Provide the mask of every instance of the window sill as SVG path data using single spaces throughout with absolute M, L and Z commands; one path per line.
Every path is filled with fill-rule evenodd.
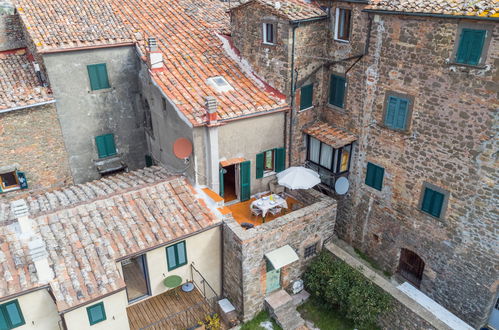
M 17 186 L 15 187 L 4 189 L 2 187 L 2 192 L 1 190 L 0 194 L 3 193 L 14 191 L 19 190 L 22 188 L 19 186 Z
M 271 43 L 262 41 L 262 45 L 269 46 L 275 46 L 278 44 L 274 43 Z
M 345 113 L 348 111 L 346 109 L 329 103 L 327 103 L 327 107 L 334 110 Z
M 115 88 L 114 87 L 110 87 L 110 88 L 95 90 L 91 90 L 87 92 L 90 94 L 94 94 L 107 93 L 114 91 Z
M 351 42 L 349 40 L 345 40 L 334 38 L 333 39 L 333 40 L 340 43 L 344 43 L 347 44 Z
M 263 178 L 264 178 L 276 175 L 277 173 L 274 171 L 267 171 L 269 172 L 264 172 L 262 179 Z
M 424 215 L 433 219 L 438 220 L 441 222 L 445 221 L 444 220 L 444 217 L 442 215 L 439 217 L 434 216 L 429 213 L 428 213 L 425 211 L 424 211 L 418 207 L 417 209 L 420 214 Z
M 384 129 L 389 131 L 391 132 L 398 133 L 404 135 L 410 136 L 411 135 L 411 131 L 410 129 L 406 130 L 402 130 L 396 129 L 391 128 L 383 124 L 377 123 L 377 126 Z
M 448 64 L 448 66 L 457 66 L 465 68 L 476 69 L 482 70 L 487 69 L 487 66 L 482 64 L 478 65 L 473 65 L 461 63 L 451 62 L 450 62 L 446 64 Z
M 300 109 L 299 108 L 298 113 L 304 112 L 310 110 L 314 108 L 314 106 L 310 106 L 310 107 L 302 109 Z

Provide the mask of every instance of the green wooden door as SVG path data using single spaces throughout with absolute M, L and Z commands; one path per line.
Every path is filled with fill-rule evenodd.
M 280 289 L 280 269 L 274 270 L 276 269 L 267 271 L 266 278 L 266 292 L 269 293 L 274 291 Z
M 249 200 L 251 196 L 250 172 L 251 168 L 251 163 L 250 161 L 247 161 L 240 163 L 240 200 L 243 201 Z

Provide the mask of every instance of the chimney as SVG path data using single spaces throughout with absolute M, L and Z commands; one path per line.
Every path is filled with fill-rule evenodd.
M 218 120 L 218 112 L 217 114 L 218 103 L 215 97 L 211 96 L 207 96 L 206 99 L 206 103 L 207 119 L 208 125 L 212 125 L 217 124 Z
M 152 37 L 148 38 L 148 62 L 149 66 L 152 71 L 159 70 L 163 69 L 163 55 L 159 49 L 158 46 L 156 38 Z

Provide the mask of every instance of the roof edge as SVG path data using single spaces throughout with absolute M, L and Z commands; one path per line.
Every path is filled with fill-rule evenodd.
M 51 289 L 51 286 L 48 284 L 47 284 L 40 286 L 36 287 L 13 294 L 0 298 L 0 302 L 1 302 L 19 297 L 23 295 L 27 294 L 41 290 L 46 289 Z
M 113 44 L 95 45 L 84 46 L 78 47 L 63 48 L 47 49 L 46 50 L 40 49 L 36 50 L 41 54 L 48 54 L 78 51 L 96 49 L 108 48 L 112 48 L 128 46 L 133 46 L 137 43 L 133 41 L 131 42 L 125 42 Z
M 494 17 L 463 15 L 442 14 L 434 13 L 408 12 L 400 11 L 395 11 L 376 9 L 363 9 L 362 12 L 373 13 L 392 15 L 403 15 L 412 16 L 427 17 L 446 18 L 463 19 L 480 20 L 499 21 L 499 17 Z

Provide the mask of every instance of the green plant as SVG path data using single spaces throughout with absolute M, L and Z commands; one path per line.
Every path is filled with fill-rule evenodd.
M 271 319 L 268 313 L 264 310 L 259 313 L 251 320 L 245 323 L 241 326 L 240 330 L 258 330 L 263 329 L 260 325 L 262 322 L 269 321 L 272 323 L 273 327 L 274 330 L 282 330 L 273 319 Z
M 204 321 L 199 321 L 198 324 L 201 325 L 205 325 L 206 329 L 211 330 L 217 330 L 221 329 L 221 324 L 220 320 L 219 315 L 215 313 L 215 314 L 206 316 Z
M 376 285 L 372 283 L 358 271 L 339 259 L 333 259 L 331 255 L 326 252 L 322 252 L 311 264 L 304 275 L 304 280 L 307 290 L 315 297 L 322 300 L 331 307 L 337 309 L 353 322 L 355 326 L 364 329 L 371 329 L 376 327 L 377 320 L 382 313 L 389 312 L 392 306 L 392 297 Z

